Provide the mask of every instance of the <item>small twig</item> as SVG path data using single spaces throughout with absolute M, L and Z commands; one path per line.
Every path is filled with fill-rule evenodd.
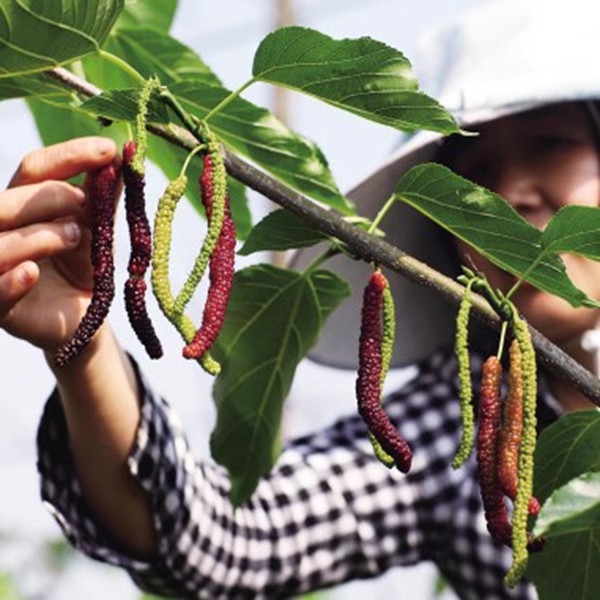
M 89 82 L 77 76 L 70 71 L 62 67 L 57 67 L 45 72 L 49 76 L 55 79 L 67 87 L 80 93 L 83 95 L 93 97 L 101 94 L 102 90 Z
M 347 222 L 333 211 L 326 210 L 302 194 L 292 189 L 266 173 L 259 170 L 223 148 L 224 159 L 228 174 L 298 216 L 317 229 L 340 240 L 352 249 L 355 255 L 368 262 L 375 262 L 406 277 L 419 284 L 432 288 L 454 306 L 458 306 L 464 290 L 462 285 L 403 252 L 387 242 Z M 541 362 L 553 375 L 558 375 L 588 397 L 596 405 L 600 406 L 600 380 L 535 329 L 530 327 L 533 342 Z M 190 151 L 198 144 L 192 135 L 180 127 L 170 126 L 148 125 L 148 130 L 169 142 Z M 62 68 L 55 68 L 48 73 L 66 86 L 88 96 L 96 96 L 103 91 Z M 500 331 L 502 321 L 482 296 L 474 293 L 472 310 L 476 318 L 495 330 Z

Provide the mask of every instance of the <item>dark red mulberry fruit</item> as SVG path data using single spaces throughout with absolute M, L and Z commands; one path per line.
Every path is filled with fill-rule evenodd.
M 409 471 L 412 459 L 412 452 L 409 445 L 400 435 L 381 406 L 382 341 L 383 337 L 382 318 L 383 296 L 387 281 L 382 273 L 376 269 L 372 274 L 364 291 L 359 348 L 359 365 L 356 389 L 359 413 L 365 422 L 369 430 L 385 452 L 393 458 L 398 469 L 405 473 Z
M 123 147 L 123 175 L 125 186 L 125 207 L 131 243 L 131 250 L 128 268 L 130 276 L 126 283 L 124 292 L 126 309 L 131 326 L 150 357 L 155 359 L 161 357 L 163 353 L 161 345 L 147 311 L 145 300 L 146 285 L 143 279 L 151 260 L 152 248 L 151 228 L 146 214 L 145 201 L 145 175 L 134 168 L 134 158 L 137 144 L 133 141 L 129 141 Z
M 60 348 L 55 355 L 55 361 L 58 366 L 64 366 L 82 352 L 103 322 L 109 311 L 114 295 L 113 231 L 114 227 L 114 205 L 118 179 L 115 166 L 111 164 L 90 173 L 86 183 L 89 197 L 91 239 L 91 263 L 93 267 L 93 288 L 91 301 L 72 339 Z
M 212 346 L 222 328 L 233 282 L 234 272 L 236 237 L 235 225 L 230 213 L 230 200 L 228 194 L 225 199 L 225 208 L 223 224 L 214 250 L 209 263 L 209 287 L 203 313 L 202 323 L 193 339 L 183 350 L 184 357 L 197 359 L 204 355 Z M 205 193 L 203 198 L 208 220 L 210 221 L 212 210 L 212 197 Z
M 497 476 L 497 438 L 500 422 L 500 390 L 502 375 L 502 366 L 496 356 L 490 356 L 483 365 L 479 410 L 479 426 L 477 438 L 477 459 L 481 493 L 482 500 L 488 529 L 493 538 L 500 542 L 510 546 L 512 542 L 512 529 L 504 499 Z

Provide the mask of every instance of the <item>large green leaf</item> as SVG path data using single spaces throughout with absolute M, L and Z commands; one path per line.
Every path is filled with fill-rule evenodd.
M 154 28 L 142 26 L 122 26 L 112 31 L 105 45 L 105 49 L 122 58 L 144 76 L 158 75 L 164 84 L 191 77 L 219 84 L 219 80 L 193 51 L 169 35 Z M 112 64 L 95 56 L 84 59 L 84 67 L 87 78 L 100 87 L 112 91 L 84 102 L 82 108 L 94 115 L 104 115 L 114 120 L 134 121 L 137 113 L 137 89 L 131 87 L 133 82 L 130 77 Z M 171 179 L 178 175 L 186 155 L 184 151 L 154 136 L 148 148 L 148 157 Z M 233 212 L 238 235 L 243 240 L 251 227 L 251 219 L 244 187 L 231 185 Z M 169 114 L 155 103 L 151 101 L 149 118 L 151 122 L 164 123 L 169 122 Z M 186 196 L 198 211 L 203 214 L 198 186 L 187 187 Z M 189 170 L 190 180 L 195 180 L 199 172 L 198 161 L 194 161 Z
M 568 413 L 542 432 L 537 443 L 535 458 L 535 474 L 534 487 L 536 496 L 542 501 L 546 500 L 555 489 L 567 483 L 574 478 L 586 472 L 593 471 L 600 471 L 600 412 L 595 410 Z
M 98 50 L 108 35 L 124 5 L 123 0 L 0 0 L 0 77 L 10 77 L 45 70 L 61 64 L 73 61 Z
M 546 250 L 556 252 L 573 252 L 600 261 L 600 208 L 583 206 L 567 206 L 560 209 L 553 217 L 542 234 L 541 243 Z
M 219 337 L 215 353 L 222 365 L 222 370 L 216 381 L 214 391 L 218 411 L 217 424 L 211 438 L 212 456 L 229 470 L 232 484 L 231 499 L 237 506 L 248 499 L 261 478 L 272 466 L 280 451 L 279 433 L 283 402 L 289 391 L 297 365 L 317 339 L 318 334 L 327 316 L 350 292 L 348 285 L 329 271 L 321 271 L 305 274 L 264 265 L 248 267 L 236 274 L 225 325 Z
M 555 537 L 568 534 L 586 532 L 600 526 L 600 472 L 589 472 L 573 479 L 563 486 L 554 491 L 550 498 L 545 503 L 537 519 L 534 531 L 535 536 Z
M 131 88 L 120 90 L 112 90 L 109 92 L 101 94 L 83 102 L 79 108 L 90 116 L 101 115 L 115 121 L 124 121 L 129 122 L 135 119 L 138 109 L 139 88 Z M 164 103 L 151 99 L 148 105 L 148 114 L 147 118 L 150 123 L 167 124 L 171 121 L 171 114 Z
M 249 255 L 255 252 L 269 250 L 275 250 L 280 251 L 310 246 L 328 239 L 324 234 L 313 228 L 297 216 L 286 210 L 280 209 L 271 212 L 254 227 L 243 247 L 237 253 L 241 255 Z
M 346 214 L 354 213 L 349 202 L 338 189 L 325 158 L 317 145 L 288 129 L 267 110 L 238 97 L 211 120 L 213 129 L 228 147 L 250 159 L 294 188 Z M 106 48 L 126 61 L 146 77 L 156 73 L 187 108 L 201 118 L 231 93 L 221 85 L 218 78 L 193 51 L 168 35 L 149 28 L 138 27 L 116 30 L 109 38 Z M 132 83 L 127 76 L 115 70 L 114 66 L 90 56 L 85 62 L 86 73 L 100 88 L 109 89 L 131 87 Z M 113 113 L 105 105 L 103 114 L 112 118 L 126 118 L 119 109 Z M 88 106 L 91 110 L 97 105 L 93 103 Z
M 381 42 L 368 38 L 335 40 L 324 34 L 308 28 L 295 26 L 279 29 L 270 34 L 261 42 L 254 57 L 253 70 L 254 79 L 282 85 L 315 97 L 335 106 L 380 123 L 408 132 L 418 129 L 428 129 L 445 133 L 457 132 L 459 129 L 452 115 L 433 99 L 421 92 L 409 62 L 401 52 Z
M 530 555 L 527 577 L 535 584 L 541 600 L 594 600 L 600 596 L 600 579 L 597 575 L 600 565 L 600 522 L 594 528 L 549 539 L 543 552 Z M 555 489 L 588 472 L 600 472 L 600 413 L 596 411 L 583 411 L 566 414 L 543 432 L 538 441 L 535 456 L 534 494 L 544 502 Z
M 156 74 L 163 84 L 168 84 L 187 79 L 200 80 L 216 85 L 220 85 L 219 79 L 194 51 L 166 33 L 151 27 L 137 26 L 116 29 L 110 35 L 105 45 L 105 49 L 123 59 L 146 78 Z M 131 87 L 133 82 L 130 77 L 112 64 L 91 55 L 85 61 L 84 65 L 87 76 L 101 88 L 108 89 Z
M 325 158 L 317 147 L 286 128 L 267 110 L 252 104 L 238 97 L 211 119 L 211 128 L 226 146 L 252 160 L 293 187 L 347 215 L 355 212 L 349 201 L 339 191 L 331 175 Z M 228 96 L 229 92 L 222 87 L 209 85 L 195 81 L 183 81 L 170 85 L 170 90 L 187 110 L 201 118 Z M 117 120 L 132 120 L 135 116 L 135 103 L 125 99 L 129 92 L 123 90 L 107 91 L 100 97 L 84 102 L 82 108 L 93 114 Z
M 548 254 L 526 276 L 527 281 L 541 289 L 563 298 L 576 307 L 583 306 L 599 307 L 599 303 L 574 286 L 568 276 L 563 262 L 555 252 L 545 252 L 541 244 L 542 233 L 526 221 L 500 196 L 459 176 L 443 166 L 436 164 L 422 164 L 408 171 L 398 184 L 395 191 L 396 198 L 408 203 L 470 245 L 495 264 L 512 274 L 519 276 L 525 274 L 542 253 Z
M 125 0 L 125 8 L 118 20 L 115 26 L 116 29 L 140 25 L 157 28 L 164 31 L 168 31 L 172 24 L 178 4 L 178 0 Z
M 67 96 L 69 93 L 64 87 L 55 80 L 44 74 L 33 74 L 0 79 L 0 100 L 32 96 L 50 95 Z
M 325 157 L 316 145 L 288 129 L 267 110 L 238 97 L 210 120 L 211 128 L 228 147 L 251 160 L 294 188 L 336 209 L 343 214 L 349 215 L 355 212 L 351 204 L 339 191 L 330 171 Z M 187 81 L 171 85 L 173 92 L 187 109 L 201 118 L 228 96 L 229 92 L 223 88 L 215 86 L 201 85 L 191 81 Z

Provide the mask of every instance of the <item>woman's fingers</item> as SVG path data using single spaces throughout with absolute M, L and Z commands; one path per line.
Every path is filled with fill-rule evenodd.
M 34 262 L 30 261 L 26 261 L 18 265 L 12 269 L 0 275 L 0 320 L 4 319 L 17 302 L 27 294 L 38 281 L 40 273 L 38 265 Z
M 81 228 L 75 221 L 60 221 L 59 222 L 30 225 L 19 229 L 0 233 L 0 274 L 6 274 L 20 264 L 26 261 L 33 261 L 59 253 L 74 249 L 79 244 L 81 237 Z
M 100 137 L 83 137 L 35 150 L 26 155 L 21 162 L 10 182 L 8 187 L 13 187 L 38 183 L 50 179 L 67 179 L 85 171 L 96 169 L 109 163 L 114 160 L 117 154 L 116 144 L 111 139 Z
M 61 181 L 46 181 L 42 183 L 32 184 L 16 187 L 5 191 L 0 194 L 0 231 L 10 230 L 36 223 L 52 221 L 56 219 L 80 213 L 85 202 L 85 192 L 77 187 Z

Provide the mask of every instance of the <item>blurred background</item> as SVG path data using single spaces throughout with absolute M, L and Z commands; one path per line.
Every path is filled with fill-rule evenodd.
M 34 437 L 44 401 L 53 387 L 52 378 L 40 352 L 0 331 L 0 355 L 2 362 L 2 387 L 0 409 L 0 473 L 3 483 L 0 517 L 0 600 L 92 600 L 139 600 L 143 597 L 122 572 L 74 554 L 62 539 L 58 527 L 40 502 Z M 181 0 L 171 34 L 198 52 L 231 90 L 250 78 L 253 54 L 263 36 L 280 24 L 308 25 L 336 38 L 370 36 L 400 49 L 411 59 L 417 38 L 426 28 L 484 0 L 222 0 L 218 3 L 199 0 Z M 348 190 L 384 159 L 399 141 L 399 133 L 292 92 L 276 92 L 271 86 L 256 84 L 243 96 L 272 110 L 289 125 L 321 145 L 341 189 Z M 121 302 L 115 302 L 110 318 L 125 347 L 136 357 L 154 387 L 176 408 L 186 426 L 191 444 L 199 457 L 208 457 L 208 440 L 215 418 L 210 379 L 194 364 L 180 359 L 180 338 L 163 319 L 155 319 L 167 353 L 161 361 L 150 363 L 131 333 Z M 354 372 L 337 372 L 305 361 L 300 367 L 286 408 L 285 433 L 287 437 L 313 430 L 355 410 Z M 455 598 L 438 579 L 435 566 L 426 564 L 393 571 L 374 581 L 353 583 L 312 595 L 311 599 L 350 600 L 366 597 L 376 600 Z M 33 121 L 23 101 L 0 102 L 0 126 L 5 142 L 0 145 L 0 184 L 6 186 L 22 155 L 40 144 Z M 178 209 L 173 257 L 174 277 L 186 275 L 191 248 L 201 239 L 203 224 L 195 211 L 185 203 Z M 117 224 L 117 286 L 122 286 L 126 267 L 128 240 L 124 218 Z M 153 211 L 167 181 L 158 170 L 149 169 L 149 211 Z M 250 204 L 256 222 L 272 208 L 268 201 L 251 193 Z M 411 375 L 409 371 L 393 372 L 386 383 L 392 388 Z M 238 260 L 238 268 L 249 264 L 248 259 Z M 252 261 L 269 260 L 269 256 L 252 257 Z

